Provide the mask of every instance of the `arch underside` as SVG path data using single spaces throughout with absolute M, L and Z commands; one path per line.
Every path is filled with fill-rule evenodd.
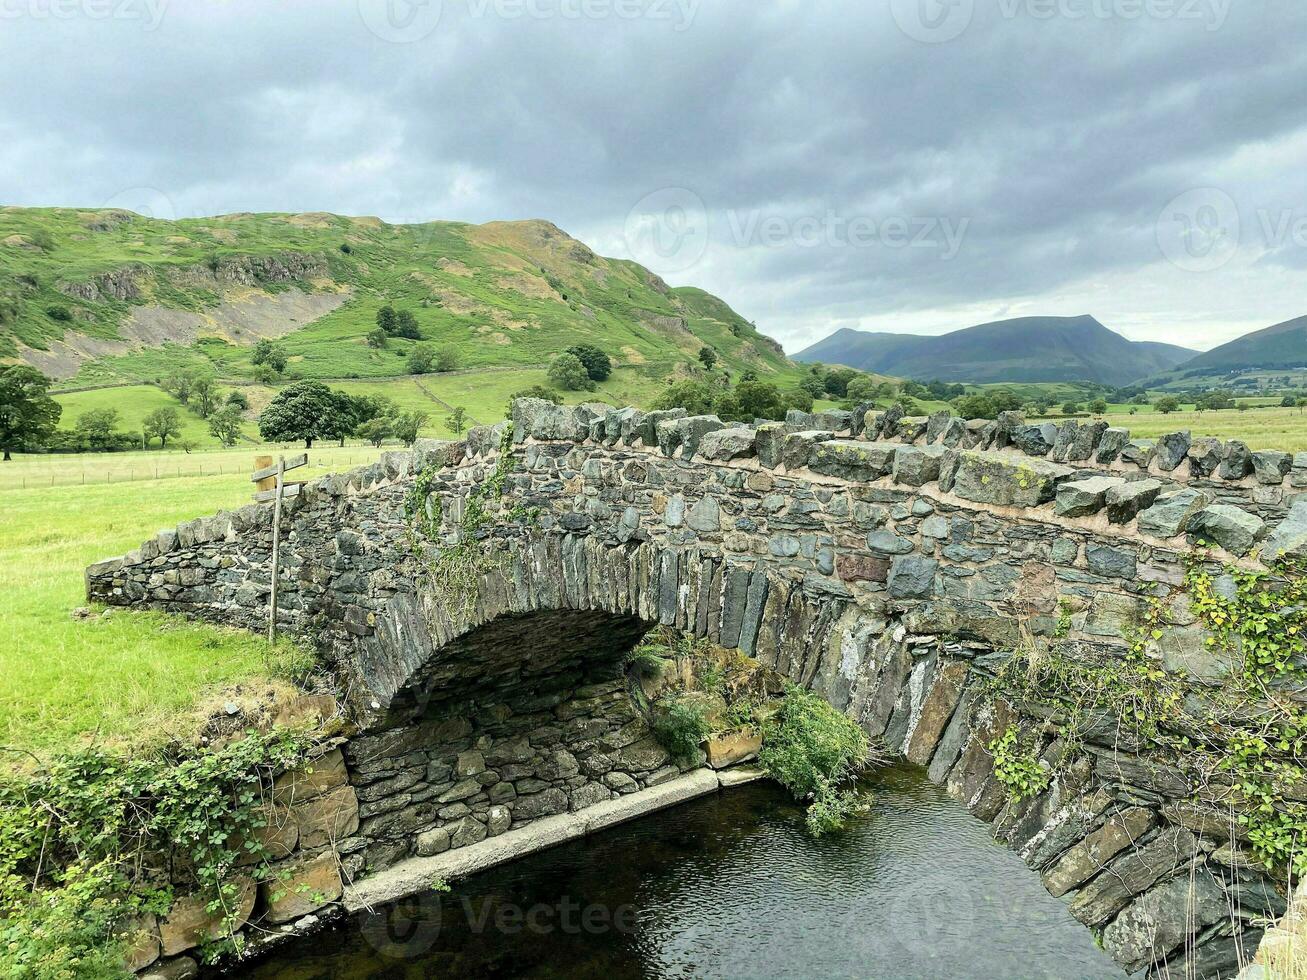
M 1152 796 L 1159 811 L 1169 802 L 1147 759 L 1124 758 L 1115 746 L 1089 746 L 1085 759 L 1061 771 L 1044 793 L 1014 803 L 995 775 L 990 744 L 1012 725 L 1033 736 L 1051 764 L 1063 747 L 1043 730 L 1043 720 L 992 694 L 993 673 L 1010 656 L 994 642 L 1011 623 L 963 629 L 948 611 L 916 608 L 910 615 L 890 605 L 864 606 L 845 595 L 782 574 L 763 561 L 728 563 L 716 556 L 646 544 L 606 545 L 581 537 L 538 536 L 513 543 L 480 583 L 475 602 L 461 615 L 433 595 L 398 599 L 408 625 L 382 624 L 372 638 L 371 669 L 393 687 L 378 727 L 448 732 L 449 717 L 470 717 L 435 754 L 450 764 L 479 745 L 489 767 L 522 739 L 561 764 L 564 778 L 547 812 L 585 804 L 619 784 L 644 787 L 677 774 L 630 706 L 621 669 L 622 658 L 654 624 L 670 625 L 748 654 L 851 715 L 892 753 L 917 764 L 1015 850 L 1085 925 L 1102 932 L 1106 948 L 1130 970 L 1150 968 L 1159 976 L 1219 976 L 1236 963 L 1235 929 L 1244 948 L 1260 935 L 1237 917 L 1214 917 L 1215 907 L 1245 906 L 1250 877 L 1207 860 L 1213 845 L 1183 826 L 1138 816 L 1140 799 Z M 1136 836 L 1133 845 L 1098 863 L 1086 842 L 1124 828 Z M 1158 895 L 1193 907 L 1164 910 L 1161 930 L 1135 921 Z M 429 636 L 418 657 L 404 640 L 418 628 Z M 526 724 L 545 725 L 547 736 L 522 729 Z M 522 818 L 520 797 L 512 808 L 514 827 Z M 355 767 L 366 771 L 369 761 L 356 753 Z M 585 714 L 616 711 L 609 721 Z M 1172 894 L 1186 879 L 1189 891 Z

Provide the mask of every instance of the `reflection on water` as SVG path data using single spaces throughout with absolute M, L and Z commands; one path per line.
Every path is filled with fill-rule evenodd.
M 876 800 L 872 812 L 848 831 L 814 840 L 805 832 L 801 810 L 771 784 L 753 784 L 689 803 L 461 882 L 446 896 L 428 895 L 354 917 L 336 931 L 308 939 L 244 973 L 260 980 L 333 980 L 514 977 L 614 980 L 649 977 L 759 978 L 1120 978 L 1121 972 L 1013 853 L 991 839 L 988 829 L 926 780 L 921 770 L 906 766 L 881 771 L 868 781 Z

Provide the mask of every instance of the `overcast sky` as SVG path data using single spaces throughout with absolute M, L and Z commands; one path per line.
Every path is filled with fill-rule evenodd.
M 1009 315 L 1090 313 L 1125 336 L 1207 348 L 1307 310 L 1307 3 L 1299 0 L 459 0 L 0 0 L 0 204 L 127 207 L 167 218 L 240 211 L 331 211 L 400 221 L 547 218 L 605 254 L 637 258 L 675 283 L 708 288 L 794 351 L 840 327 L 933 334 Z

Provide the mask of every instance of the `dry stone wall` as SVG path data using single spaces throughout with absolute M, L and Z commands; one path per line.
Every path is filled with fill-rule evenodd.
M 312 640 L 350 693 L 359 732 L 344 750 L 360 825 L 340 849 L 353 876 L 672 778 L 679 772 L 630 712 L 617 664 L 645 630 L 662 622 L 740 650 L 826 697 L 987 821 L 1126 967 L 1160 976 L 1229 976 L 1284 900 L 1255 866 L 1233 815 L 1196 805 L 1185 774 L 1118 740 L 1110 724 L 1089 733 L 1072 764 L 1046 711 L 1002 696 L 1003 668 L 1032 636 L 1073 658 L 1122 658 L 1148 596 L 1163 596 L 1176 623 L 1148 652 L 1167 671 L 1185 674 L 1195 693 L 1218 690 L 1237 666 L 1195 621 L 1178 589 L 1191 542 L 1211 541 L 1222 560 L 1249 565 L 1307 548 L 1306 459 L 1174 436 L 1147 443 L 1101 424 L 1029 425 L 1013 414 L 988 423 L 837 412 L 742 427 L 710 417 L 520 400 L 513 409 L 513 459 L 493 521 L 466 522 L 500 467 L 504 427 L 472 430 L 465 442 L 424 444 L 363 469 L 314 481 L 285 510 L 281 621 Z M 271 508 L 255 505 L 167 530 L 131 554 L 87 569 L 89 598 L 258 627 L 267 616 Z M 993 742 L 1015 726 L 1057 775 L 1044 790 L 1017 804 L 994 773 Z M 459 577 L 432 573 L 463 536 L 477 539 L 476 560 Z

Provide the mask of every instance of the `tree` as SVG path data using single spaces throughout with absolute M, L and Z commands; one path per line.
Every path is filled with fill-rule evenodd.
M 583 344 L 570 347 L 566 351 L 575 355 L 584 366 L 590 379 L 597 382 L 601 382 L 605 380 L 611 375 L 612 369 L 611 361 L 606 353 L 598 347 L 587 344 Z
M 1282 397 L 1280 404 L 1281 407 L 1295 407 L 1297 403 L 1297 396 L 1291 394 L 1287 394 Z
M 219 396 L 215 377 L 205 374 L 197 374 L 192 378 L 191 395 L 195 412 L 202 418 L 207 418 L 216 410 Z
M 242 418 L 241 411 L 237 406 L 229 404 L 224 407 L 215 411 L 208 417 L 209 431 L 225 447 L 233 446 L 240 439 Z
M 718 359 L 715 350 L 709 346 L 702 346 L 698 353 L 698 359 L 706 369 L 712 370 Z
M 460 353 L 457 347 L 450 344 L 440 345 L 436 352 L 434 365 L 437 372 L 449 372 L 457 369 L 460 361 Z
M 1065 415 L 1074 415 L 1081 412 L 1081 408 L 1080 404 L 1074 401 L 1066 401 L 1062 407 L 1062 413 Z
M 388 336 L 386 332 L 380 328 L 376 328 L 366 334 L 366 341 L 369 347 L 376 349 L 384 348 L 387 344 Z
M 757 380 L 742 382 L 735 388 L 734 394 L 739 406 L 738 420 L 751 421 L 756 418 L 762 419 L 779 420 L 784 418 L 786 411 L 784 400 L 776 385 Z
M 520 398 L 525 399 L 540 399 L 556 405 L 561 403 L 561 399 L 557 392 L 552 389 L 539 385 L 535 385 L 518 391 L 510 395 L 506 408 L 505 417 L 511 418 L 513 401 Z
M 394 436 L 402 441 L 406 447 L 412 446 L 417 439 L 419 431 L 427 420 L 428 414 L 419 412 L 412 412 L 398 414 L 392 421 L 392 431 Z
M 393 435 L 392 418 L 383 416 L 367 420 L 358 427 L 357 434 L 376 448 L 380 448 L 385 439 Z
M 814 405 L 814 398 L 810 393 L 800 387 L 783 393 L 783 407 L 787 410 L 791 408 L 804 412 L 812 412 Z
M 389 305 L 385 305 L 378 310 L 376 316 L 376 323 L 378 328 L 388 335 L 394 335 L 397 322 L 397 315 L 395 309 Z
M 655 398 L 651 405 L 652 410 L 668 410 L 683 407 L 689 415 L 700 415 L 709 414 L 713 411 L 714 393 L 707 385 L 697 381 L 685 380 L 670 384 Z
M 820 398 L 825 397 L 826 393 L 825 384 L 823 378 L 815 375 L 809 375 L 802 380 L 799 384 L 800 388 L 807 392 L 815 398 Z
M 408 358 L 408 371 L 412 374 L 421 374 L 430 373 L 436 361 L 436 352 L 434 347 L 427 343 L 419 343 L 412 348 Z
M 279 374 L 285 371 L 289 357 L 288 353 L 284 345 L 279 342 L 265 338 L 258 341 L 253 348 L 251 355 L 251 361 L 255 366 L 266 365 Z
M 954 409 L 963 419 L 993 419 L 997 417 L 997 410 L 991 397 L 986 394 L 972 394 L 959 397 L 953 403 Z
M 112 408 L 88 410 L 78 417 L 75 428 L 78 439 L 92 448 L 105 449 L 112 443 L 118 424 L 121 419 L 119 411 Z
M 575 354 L 564 352 L 556 357 L 549 368 L 548 377 L 552 384 L 565 390 L 594 390 L 595 385 L 581 360 Z
M 144 440 L 147 445 L 152 438 L 158 438 L 160 442 L 160 447 L 165 449 L 168 438 L 178 435 L 181 431 L 181 418 L 176 408 L 165 406 L 152 411 L 143 419 L 142 426 Z
M 1180 406 L 1178 399 L 1173 396 L 1163 396 L 1154 403 L 1155 410 L 1163 414 L 1169 414 L 1178 410 Z
M 231 390 L 228 394 L 225 400 L 226 405 L 234 406 L 242 411 L 249 410 L 249 402 L 247 396 L 242 392 L 235 390 Z
M 1037 414 L 1041 416 L 1047 416 L 1057 404 L 1055 400 L 1052 396 L 1044 395 L 1036 399 Z
M 873 401 L 880 386 L 873 378 L 867 375 L 859 375 L 846 383 L 846 397 L 849 402 L 856 405 Z
M 825 389 L 827 393 L 838 398 L 846 397 L 848 383 L 861 373 L 850 368 L 834 368 L 826 372 L 824 380 Z
M 48 395 L 50 380 L 34 367 L 21 365 L 0 366 L 0 447 L 3 451 L 3 460 L 11 461 L 11 452 L 49 438 L 56 430 L 63 408 Z
M 419 340 L 421 336 L 414 314 L 409 310 L 401 310 L 396 314 L 394 330 L 394 335 L 401 338 Z
M 1018 411 L 1021 406 L 1021 400 L 1011 391 L 1004 389 L 988 392 L 988 396 L 996 414 L 992 417 L 997 418 L 997 414 L 1006 411 Z
M 1098 398 L 1089 402 L 1088 409 L 1091 413 L 1099 415 L 1105 414 L 1108 409 L 1108 404 L 1106 400 L 1102 398 Z
M 258 420 L 260 435 L 266 442 L 304 441 L 306 448 L 312 448 L 313 440 L 336 430 L 333 415 L 339 411 L 339 403 L 329 387 L 318 381 L 301 381 L 290 385 L 280 391 L 263 411 Z
M 467 413 L 465 408 L 457 405 L 446 419 L 446 425 L 455 435 L 460 434 L 467 429 Z
M 173 394 L 182 405 L 187 405 L 190 399 L 195 377 L 194 372 L 179 370 L 169 376 L 163 383 L 164 389 Z

